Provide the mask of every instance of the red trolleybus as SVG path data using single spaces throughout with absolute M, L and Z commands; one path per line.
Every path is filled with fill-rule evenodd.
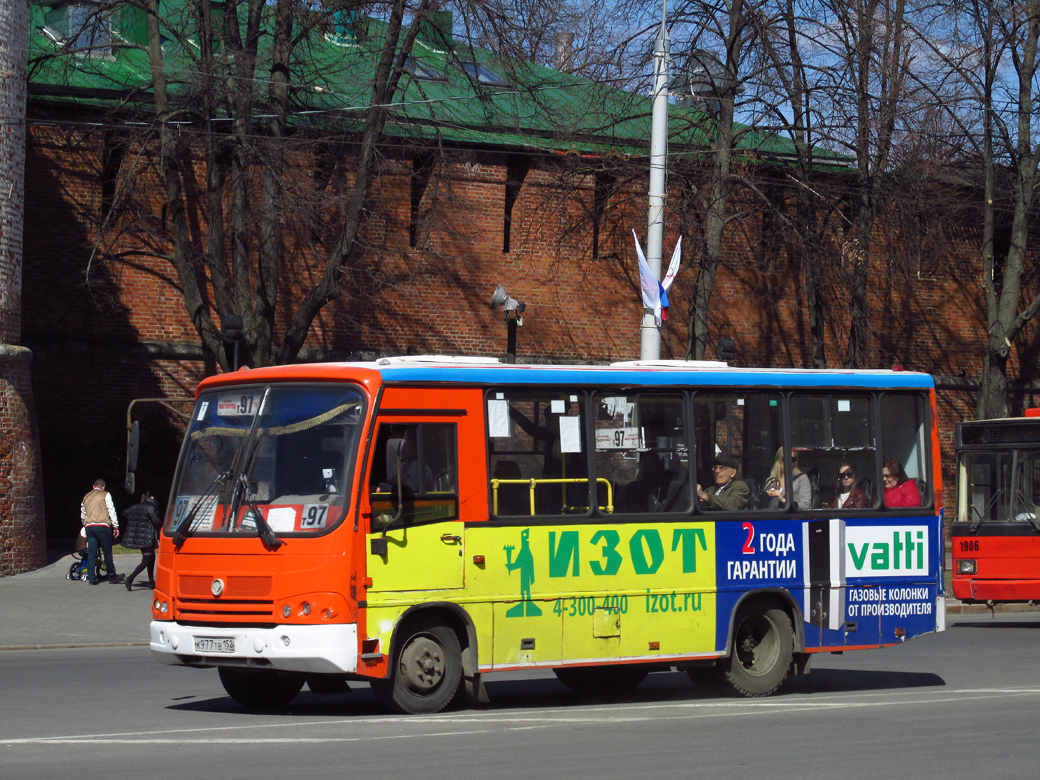
M 751 370 L 710 363 L 665 362 L 565 367 L 500 365 L 494 360 L 432 357 L 242 370 L 202 382 L 179 460 L 161 538 L 150 645 L 164 663 L 216 668 L 229 695 L 244 705 L 271 707 L 289 702 L 305 685 L 317 692 L 344 690 L 354 681 L 367 681 L 385 705 L 402 712 L 437 712 L 456 697 L 485 698 L 480 675 L 496 670 L 551 669 L 572 688 L 617 690 L 636 685 L 650 672 L 681 668 L 697 680 L 716 677 L 744 696 L 770 695 L 792 674 L 806 673 L 812 654 L 888 646 L 944 628 L 942 528 L 934 388 L 930 376 L 910 372 Z M 908 474 L 898 502 L 887 501 L 880 477 L 894 459 Z
M 965 602 L 999 603 L 1040 601 L 1040 409 L 1029 409 L 1024 417 L 958 423 L 954 432 L 957 458 L 957 514 L 952 526 L 953 596 Z

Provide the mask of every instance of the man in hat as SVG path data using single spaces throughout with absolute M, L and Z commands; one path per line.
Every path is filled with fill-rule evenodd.
M 739 468 L 739 461 L 731 456 L 719 455 L 714 459 L 714 486 L 706 491 L 701 485 L 697 484 L 697 493 L 703 509 L 712 510 L 734 511 L 745 508 L 748 502 L 750 492 L 747 484 L 736 478 Z

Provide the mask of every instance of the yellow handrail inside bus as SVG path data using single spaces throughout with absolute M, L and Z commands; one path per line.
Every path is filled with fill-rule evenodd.
M 510 479 L 492 478 L 490 482 L 493 496 L 493 513 L 498 515 L 498 489 L 500 485 L 529 485 L 529 507 L 531 516 L 535 515 L 535 489 L 537 485 L 558 484 L 575 484 L 589 482 L 583 478 L 554 478 Z M 611 482 L 605 478 L 597 478 L 596 483 L 606 485 L 607 503 L 598 507 L 602 511 L 610 514 L 614 511 Z

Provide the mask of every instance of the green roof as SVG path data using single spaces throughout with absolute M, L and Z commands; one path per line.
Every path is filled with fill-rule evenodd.
M 644 156 L 649 153 L 652 99 L 526 62 L 500 60 L 490 52 L 457 44 L 450 36 L 451 14 L 435 14 L 417 39 L 409 63 L 422 66 L 402 76 L 385 133 L 391 137 L 598 155 L 612 154 Z M 89 54 L 62 51 L 63 15 L 72 6 L 56 4 L 50 7 L 33 5 L 30 38 L 30 94 L 36 98 L 145 111 L 152 106 L 151 75 L 146 49 L 147 35 L 143 10 L 127 4 L 114 10 L 110 18 L 112 47 Z M 289 126 L 347 133 L 360 128 L 371 97 L 371 81 L 387 30 L 387 23 L 370 17 L 342 16 L 314 25 L 294 52 Z M 190 31 L 169 35 L 162 48 L 171 101 L 190 112 L 192 95 L 200 89 L 195 61 L 199 51 L 191 16 L 181 0 L 169 0 L 161 5 L 166 30 Z M 711 116 L 674 103 L 669 109 L 669 152 L 672 156 L 703 151 L 710 143 Z M 780 136 L 740 127 L 739 149 L 771 158 L 794 157 L 794 144 Z M 259 121 L 264 117 L 267 88 L 261 81 L 254 88 L 254 112 Z M 265 62 L 272 39 L 270 18 L 261 38 L 259 60 Z M 817 156 L 840 164 L 844 156 L 816 149 Z M 482 67 L 485 78 L 476 78 L 475 64 Z M 255 73 L 266 74 L 262 64 Z

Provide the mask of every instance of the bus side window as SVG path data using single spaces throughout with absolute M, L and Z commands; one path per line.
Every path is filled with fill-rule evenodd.
M 882 421 L 881 442 L 883 461 L 896 461 L 902 466 L 908 480 L 913 480 L 920 496 L 920 506 L 926 507 L 932 504 L 930 473 L 931 454 L 929 444 L 926 404 L 922 395 L 887 393 L 881 397 Z M 879 493 L 884 493 L 883 486 Z M 904 507 L 909 505 L 901 502 Z
M 598 511 L 603 515 L 615 512 L 636 514 L 687 513 L 692 509 L 692 490 L 684 397 L 679 394 L 659 395 L 650 393 L 622 395 L 615 392 L 599 394 L 595 397 L 595 460 Z
M 399 514 L 398 525 L 456 519 L 458 515 L 456 425 L 443 423 L 422 423 L 404 424 L 380 424 L 369 470 L 373 530 L 379 530 Z
M 798 469 L 808 475 L 812 490 L 812 510 L 842 509 L 859 510 L 877 507 L 877 456 L 872 398 L 866 395 L 832 394 L 811 395 L 794 394 L 790 401 L 792 448 L 797 455 Z
M 547 388 L 543 390 L 488 391 L 487 397 L 488 451 L 490 462 L 489 497 L 492 513 L 499 516 L 520 515 L 530 516 L 589 515 L 592 511 L 590 504 L 599 498 L 591 489 L 589 455 L 587 443 L 586 397 L 584 393 Z
M 747 488 L 747 501 L 742 511 L 779 511 L 783 509 L 778 499 L 767 492 L 780 482 L 772 481 L 775 456 L 782 444 L 782 408 L 779 394 L 766 391 L 744 391 L 724 394 L 707 391 L 697 393 L 694 398 L 695 482 L 708 493 L 715 490 L 715 473 L 713 467 L 716 456 L 728 456 L 736 459 L 741 464 L 734 481 L 742 481 Z

